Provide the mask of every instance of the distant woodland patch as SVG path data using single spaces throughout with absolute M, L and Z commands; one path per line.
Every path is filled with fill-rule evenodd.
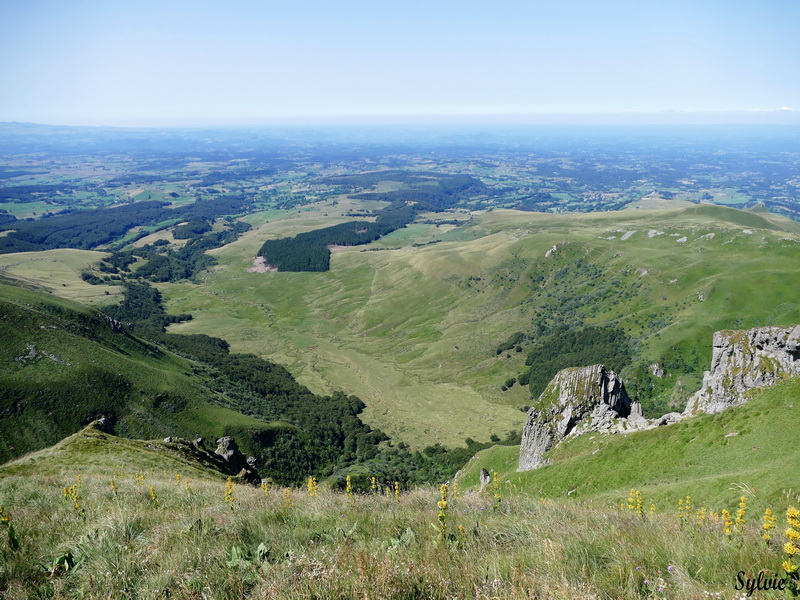
M 382 192 L 378 191 L 371 191 L 349 194 L 352 198 L 368 200 L 378 200 L 390 202 L 409 202 L 417 204 L 420 210 L 439 211 L 459 205 L 476 198 L 493 196 L 495 192 L 478 179 L 469 175 L 398 171 L 378 171 L 378 172 L 327 178 L 322 181 L 325 183 L 365 188 L 387 181 L 397 182 L 403 184 L 403 189 Z
M 265 241 L 258 254 L 263 257 L 269 265 L 281 271 L 327 271 L 330 267 L 330 254 L 329 245 L 350 246 L 366 244 L 376 240 L 385 235 L 403 227 L 414 220 L 417 210 L 414 206 L 398 201 L 375 213 L 376 217 L 374 221 L 353 221 L 300 234 L 293 237 Z
M 72 210 L 35 220 L 17 220 L 4 223 L 0 219 L 0 229 L 14 229 L 0 239 L 0 254 L 61 248 L 92 249 L 112 242 L 125 235 L 132 227 L 152 225 L 165 221 L 189 221 L 193 223 L 223 215 L 239 215 L 251 208 L 252 200 L 240 195 L 236 196 L 222 196 L 199 200 L 182 208 L 170 208 L 167 203 L 156 201 L 146 201 L 110 208 L 83 210 Z

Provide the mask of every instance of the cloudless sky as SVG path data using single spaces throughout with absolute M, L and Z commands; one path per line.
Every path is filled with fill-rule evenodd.
M 529 114 L 755 111 L 788 115 L 800 107 L 800 2 L 796 0 L 550 0 L 282 0 L 127 0 L 0 0 L 0 120 L 63 124 L 153 125 L 170 124 L 237 124 L 416 117 L 447 118 L 496 115 L 510 119 Z

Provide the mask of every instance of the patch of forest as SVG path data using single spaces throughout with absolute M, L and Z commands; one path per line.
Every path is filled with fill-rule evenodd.
M 66 193 L 72 191 L 60 184 L 38 184 L 36 185 L 18 185 L 14 186 L 0 187 L 0 203 L 5 202 L 27 203 L 42 200 L 42 195 L 49 194 L 53 194 L 57 192 Z
M 105 209 L 97 209 L 81 211 L 72 211 L 36 220 L 17 221 L 13 225 L 14 230 L 0 239 L 0 253 L 7 253 L 44 250 L 58 248 L 67 248 L 90 249 L 112 241 L 123 235 L 133 226 L 154 223 L 171 216 L 162 202 L 148 201 L 135 204 Z
M 115 251 L 96 266 L 102 275 L 89 271 L 82 273 L 82 278 L 90 284 L 112 284 L 120 282 L 124 279 L 135 279 L 156 282 L 171 282 L 194 278 L 202 271 L 215 265 L 218 260 L 205 252 L 231 243 L 252 227 L 247 223 L 228 218 L 226 228 L 220 231 L 202 234 L 195 232 L 211 230 L 211 224 L 203 219 L 196 219 L 184 226 L 177 227 L 176 231 L 181 230 L 175 238 L 188 240 L 181 248 L 171 248 L 166 240 L 159 240 L 154 243 L 124 251 Z M 135 270 L 131 270 L 131 266 L 142 260 Z
M 316 272 L 327 271 L 330 267 L 330 251 L 327 246 L 331 245 L 352 246 L 366 244 L 403 227 L 414 220 L 417 208 L 404 202 L 394 202 L 377 213 L 374 221 L 353 221 L 300 234 L 293 237 L 265 241 L 258 253 L 270 266 L 275 267 L 280 271 L 307 271 Z
M 527 369 L 518 377 L 518 384 L 529 386 L 531 397 L 537 399 L 555 375 L 564 368 L 603 364 L 618 373 L 629 363 L 632 354 L 630 338 L 621 329 L 610 327 L 597 327 L 589 326 L 579 329 L 562 329 L 540 339 L 530 347 L 526 360 Z
M 396 171 L 385 171 L 373 173 L 327 178 L 323 182 L 339 185 L 348 185 L 362 188 L 371 187 L 382 181 L 395 181 L 404 184 L 402 189 L 384 192 L 372 191 L 350 194 L 352 198 L 358 199 L 417 203 L 419 210 L 441 211 L 466 202 L 480 196 L 487 197 L 494 195 L 494 191 L 478 179 L 470 175 L 430 173 L 420 173 Z

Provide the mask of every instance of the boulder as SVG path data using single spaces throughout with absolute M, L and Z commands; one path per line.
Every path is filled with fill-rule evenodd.
M 480 491 L 483 491 L 486 485 L 491 481 L 491 477 L 487 469 L 481 467 L 480 474 Z

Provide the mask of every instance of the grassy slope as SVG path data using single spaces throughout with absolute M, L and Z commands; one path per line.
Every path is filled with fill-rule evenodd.
M 91 285 L 82 280 L 79 274 L 91 264 L 98 262 L 108 254 L 101 252 L 72 249 L 59 249 L 37 252 L 26 252 L 0 255 L 0 273 L 25 282 L 34 283 L 61 297 L 92 305 L 110 304 L 121 291 L 120 286 Z
M 571 496 L 579 501 L 594 500 L 623 501 L 631 488 L 641 489 L 648 502 L 652 499 L 661 511 L 677 506 L 678 498 L 690 495 L 695 506 L 730 507 L 735 505 L 742 493 L 763 503 L 795 501 L 800 490 L 800 476 L 796 468 L 800 455 L 796 441 L 800 435 L 800 423 L 796 418 L 797 404 L 800 397 L 800 378 L 795 378 L 772 388 L 757 391 L 747 404 L 715 415 L 704 415 L 667 427 L 624 435 L 587 434 L 560 445 L 552 453 L 554 464 L 534 471 L 516 472 L 520 450 L 515 447 L 494 447 L 478 453 L 460 473 L 460 480 L 464 486 L 478 486 L 480 468 L 498 472 L 505 489 L 545 497 L 564 497 L 573 489 Z
M 30 475 L 35 473 L 37 477 L 66 475 L 70 476 L 77 472 L 90 476 L 104 476 L 115 471 L 127 470 L 130 474 L 137 472 L 165 472 L 171 475 L 178 472 L 186 477 L 218 480 L 226 476 L 209 460 L 207 455 L 182 445 L 155 440 L 148 441 L 122 438 L 102 432 L 92 424 L 53 446 L 24 456 L 0 466 L 0 478 L 16 475 Z
M 499 210 L 476 217 L 470 225 L 441 234 L 442 243 L 414 248 L 409 244 L 400 249 L 365 252 L 359 247 L 336 252 L 330 273 L 246 273 L 263 239 L 317 226 L 313 213 L 259 226 L 232 245 L 213 251 L 221 263 L 201 285 L 175 284 L 163 286 L 171 312 L 193 312 L 195 320 L 175 326 L 173 331 L 217 335 L 229 340 L 235 350 L 254 352 L 288 366 L 301 382 L 317 392 L 340 388 L 363 398 L 368 405 L 366 420 L 413 446 L 437 441 L 459 444 L 467 435 L 479 439 L 521 427 L 524 415 L 516 408 L 529 403 L 526 390 L 499 391 L 499 383 L 521 371 L 524 353 L 495 357 L 494 348 L 515 330 L 529 331 L 531 316 L 576 295 L 591 292 L 598 282 L 577 274 L 565 288 L 539 287 L 527 276 L 535 269 L 552 267 L 543 256 L 551 246 L 568 244 L 604 271 L 602 278 L 627 291 L 626 299 L 599 299 L 586 309 L 586 322 L 616 323 L 641 342 L 637 355 L 642 362 L 658 361 L 672 346 L 697 352 L 703 364 L 708 362 L 711 335 L 716 329 L 800 322 L 800 307 L 793 301 L 800 277 L 795 267 L 800 256 L 797 224 L 784 219 L 713 206 L 693 206 L 687 209 L 556 215 Z M 568 266 L 574 258 L 551 258 L 556 266 Z M 664 235 L 648 237 L 649 230 L 664 231 Z M 623 231 L 636 232 L 623 241 Z
M 223 398 L 208 389 L 208 383 L 191 372 L 193 363 L 145 343 L 127 333 L 114 333 L 103 316 L 84 306 L 34 290 L 0 283 L 0 336 L 4 340 L 0 352 L 0 394 L 3 417 L 0 421 L 0 458 L 7 459 L 57 442 L 101 414 L 114 415 L 120 420 L 116 428 L 131 437 L 200 436 L 215 439 L 233 428 L 269 428 L 268 424 L 215 403 Z M 165 401 L 160 406 L 154 400 L 160 396 Z M 64 404 L 65 396 L 72 399 Z
M 156 448 L 163 444 L 107 439 L 102 449 L 114 449 L 101 455 L 96 431 L 77 436 L 0 472 L 0 501 L 7 524 L 0 531 L 0 595 L 10 600 L 44 597 L 83 598 L 197 598 L 212 593 L 221 598 L 341 598 L 410 599 L 493 598 L 498 600 L 604 598 L 692 600 L 711 597 L 732 598 L 737 573 L 780 572 L 783 518 L 770 545 L 761 540 L 760 517 L 767 505 L 762 497 L 750 496 L 744 526 L 729 538 L 719 520 L 681 522 L 671 505 L 643 517 L 609 503 L 579 503 L 508 495 L 505 488 L 498 506 L 490 489 L 481 494 L 449 493 L 446 511 L 439 520 L 439 488 L 427 487 L 391 494 L 349 496 L 321 487 L 313 498 L 303 489 L 272 488 L 267 495 L 259 487 L 227 484 Z M 768 504 L 781 517 L 788 503 Z M 65 498 L 62 489 L 75 485 L 75 496 Z M 90 464 L 81 459 L 96 456 Z

